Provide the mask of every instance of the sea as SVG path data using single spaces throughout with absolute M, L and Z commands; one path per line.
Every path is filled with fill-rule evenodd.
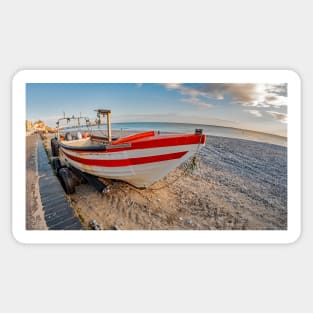
M 202 129 L 204 134 L 208 136 L 213 136 L 242 139 L 267 143 L 287 147 L 287 138 L 285 137 L 271 134 L 254 131 L 235 128 L 200 124 L 179 123 L 157 122 L 120 122 L 111 124 L 113 131 L 118 131 L 119 137 L 127 135 L 131 132 L 153 131 L 159 131 L 165 133 L 194 133 L 196 129 Z M 106 125 L 101 125 L 100 128 L 97 126 L 88 127 L 88 129 L 96 131 L 99 130 L 106 134 Z M 71 130 L 71 127 L 67 127 L 68 130 Z
M 196 124 L 178 123 L 156 122 L 127 122 L 123 123 L 112 123 L 112 130 L 119 130 L 122 135 L 123 130 L 128 131 L 146 131 L 153 130 L 162 132 L 177 133 L 193 133 L 197 129 L 202 129 L 205 134 L 209 136 L 216 136 L 249 140 L 263 142 L 283 146 L 287 146 L 287 138 L 285 137 L 254 131 L 240 129 L 228 127 L 214 126 L 210 125 Z

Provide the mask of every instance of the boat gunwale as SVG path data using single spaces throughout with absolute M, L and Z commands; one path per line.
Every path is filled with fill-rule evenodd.
M 201 145 L 205 144 L 205 135 L 189 134 L 188 135 L 174 136 L 161 136 L 157 138 L 153 137 L 152 136 L 153 140 L 147 140 L 149 137 L 137 139 L 132 142 L 125 143 L 118 145 L 102 144 L 93 146 L 95 147 L 91 149 L 92 145 L 86 147 L 80 146 L 74 146 L 65 144 L 62 142 L 60 142 L 60 146 L 65 149 L 83 153 L 88 152 L 108 153 L 111 152 L 120 152 L 130 150 L 138 150 L 155 148 L 159 148 L 171 146 L 192 145 L 196 144 Z

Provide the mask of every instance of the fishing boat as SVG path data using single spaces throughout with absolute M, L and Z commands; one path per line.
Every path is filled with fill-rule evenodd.
M 172 170 L 196 154 L 205 143 L 206 138 L 201 129 L 196 129 L 194 134 L 176 134 L 161 133 L 158 131 L 152 131 L 142 132 L 117 138 L 112 138 L 111 121 L 111 110 L 96 110 L 98 119 L 96 124 L 106 128 L 106 136 L 99 136 L 87 131 L 68 129 L 60 127 L 61 120 L 68 120 L 76 119 L 80 128 L 81 126 L 81 120 L 85 119 L 87 127 L 92 124 L 87 117 L 64 117 L 58 120 L 57 124 L 58 130 L 56 138 L 56 142 L 52 145 L 52 150 L 57 144 L 59 157 L 62 163 L 86 173 L 99 177 L 124 181 L 136 187 L 143 188 L 147 188 L 165 176 Z

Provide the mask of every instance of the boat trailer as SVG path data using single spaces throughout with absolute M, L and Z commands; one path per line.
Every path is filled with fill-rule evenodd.
M 67 195 L 68 194 L 73 194 L 75 191 L 75 187 L 83 183 L 88 183 L 92 186 L 101 194 L 105 194 L 109 192 L 109 186 L 100 181 L 97 177 L 88 173 L 83 172 L 73 166 L 62 164 L 58 157 L 54 157 L 52 160 L 52 165 L 55 171 L 56 175 L 59 179 Z M 54 143 L 50 144 L 53 148 Z M 53 138 L 52 140 L 51 142 L 53 142 Z

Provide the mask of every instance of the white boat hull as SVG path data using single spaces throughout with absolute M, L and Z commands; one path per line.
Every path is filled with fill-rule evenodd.
M 100 177 L 125 181 L 137 187 L 146 188 L 166 175 L 196 153 L 202 144 L 191 144 L 189 145 L 173 146 L 147 149 L 129 150 L 113 152 L 88 152 L 76 151 L 60 147 L 60 157 L 63 162 L 72 166 L 84 172 Z

